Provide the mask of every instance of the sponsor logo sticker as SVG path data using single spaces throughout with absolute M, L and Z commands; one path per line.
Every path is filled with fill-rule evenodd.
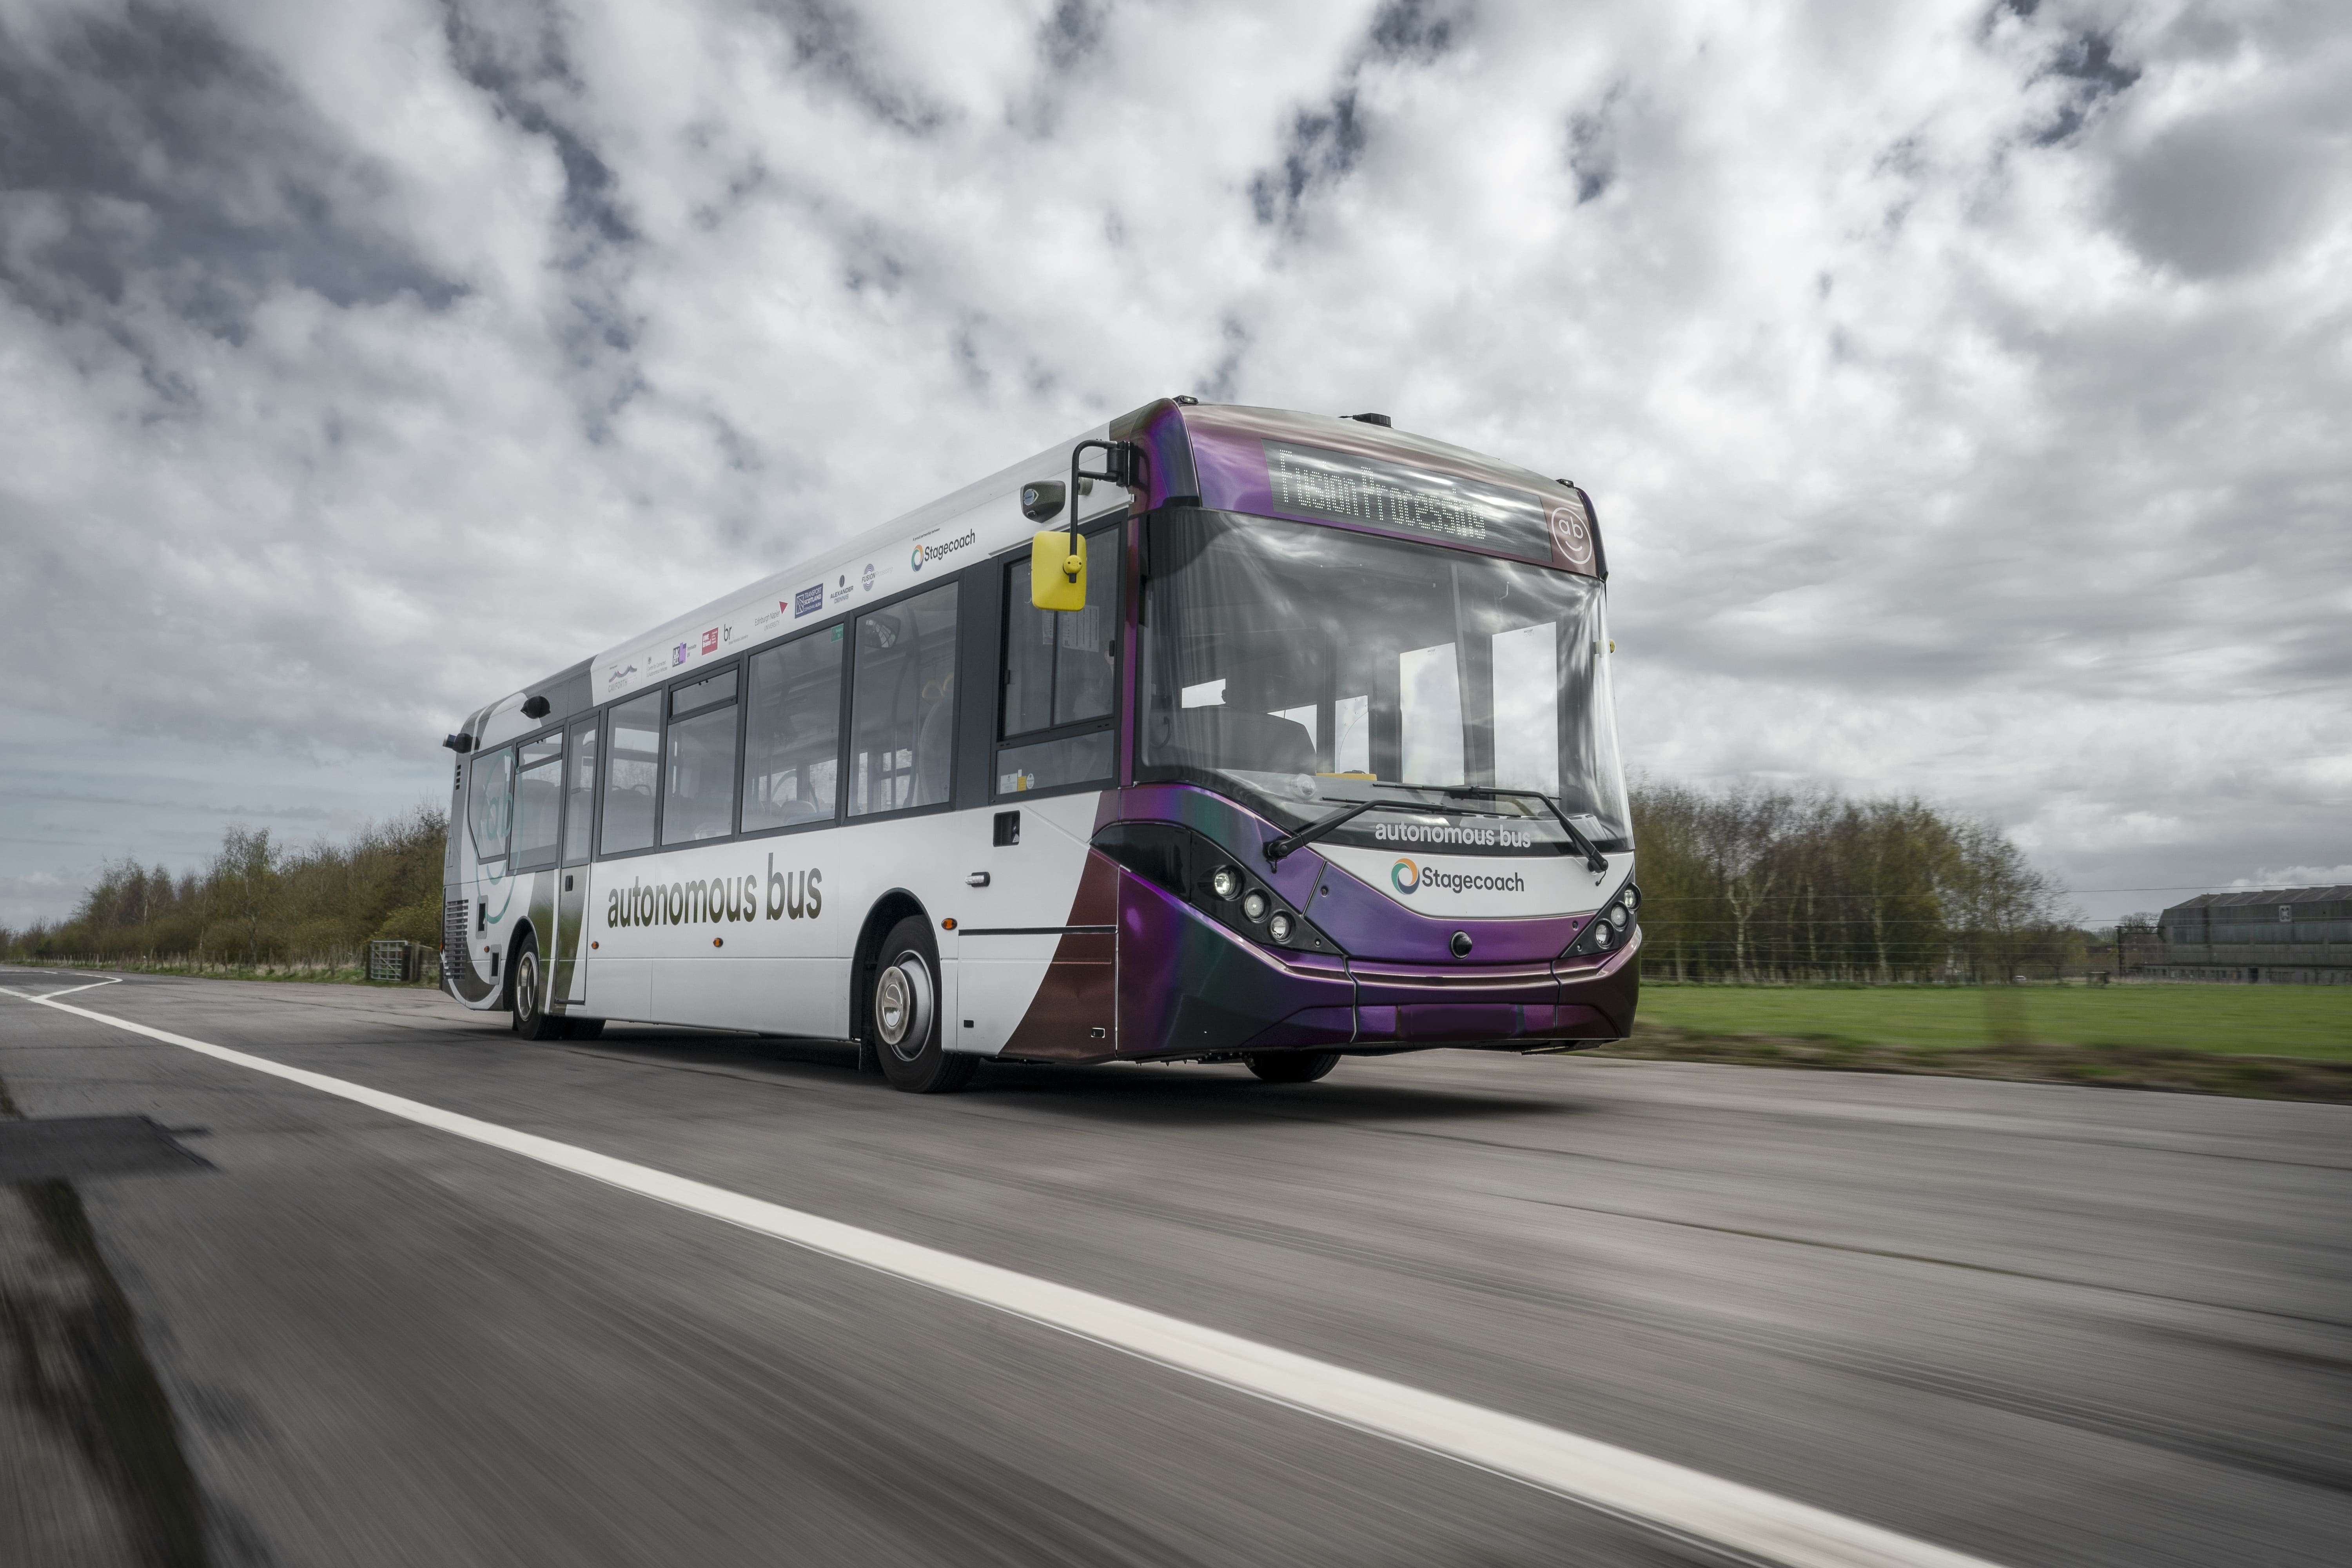
M 1590 565 L 1593 555 L 1591 536 L 1588 520 L 1580 502 L 1571 501 L 1549 508 L 1548 520 L 1552 543 L 1562 557 L 1577 566 Z
M 825 601 L 825 592 L 821 583 L 796 591 L 791 605 L 792 613 L 796 619 L 809 614 L 823 612 Z
M 700 651 L 705 654 L 715 652 L 719 646 L 720 638 L 719 628 L 714 626 L 706 630 L 702 635 Z
M 687 643 L 677 644 L 673 650 L 672 662 L 674 667 L 685 663 L 693 651 L 693 645 Z
M 864 567 L 860 579 L 862 588 L 869 592 L 873 589 L 877 577 L 877 569 L 874 563 L 869 562 Z

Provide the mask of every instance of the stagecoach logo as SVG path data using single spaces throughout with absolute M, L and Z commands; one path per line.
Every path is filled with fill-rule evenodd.
M 1391 868 L 1391 884 L 1400 893 L 1411 895 L 1424 889 L 1454 893 L 1475 891 L 1524 892 L 1527 887 L 1523 877 L 1516 872 L 1506 875 L 1454 872 L 1435 867 L 1423 868 L 1409 858 L 1400 858 Z
M 1592 557 L 1592 542 L 1588 520 L 1580 503 L 1572 501 L 1549 509 L 1549 522 L 1552 542 L 1559 553 L 1571 563 L 1580 566 L 1591 564 Z
M 919 574 L 926 565 L 942 559 L 976 542 L 976 531 L 968 531 L 965 534 L 936 545 L 920 542 L 915 543 L 910 557 L 910 568 Z
M 608 893 L 607 929 L 818 918 L 823 906 L 820 868 L 778 872 L 772 854 L 768 855 L 764 885 L 758 870 L 741 876 L 648 883 L 635 878 L 629 887 L 614 889 Z
M 796 591 L 790 606 L 795 618 L 824 610 L 825 595 L 822 583 Z

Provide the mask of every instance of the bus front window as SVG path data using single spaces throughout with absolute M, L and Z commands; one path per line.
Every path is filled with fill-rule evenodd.
M 1430 823 L 1481 817 L 1493 831 L 1448 839 L 1466 851 L 1517 852 L 1566 842 L 1549 801 L 1605 849 L 1629 847 L 1630 830 L 1607 679 L 1602 589 L 1597 580 L 1528 563 L 1338 529 L 1214 512 L 1173 512 L 1153 520 L 1144 619 L 1144 710 L 1138 760 L 1144 777 L 1184 777 L 1247 795 L 1279 819 L 1299 825 L 1370 797 L 1423 809 Z M 1398 830 L 1377 812 L 1341 829 L 1336 842 L 1383 843 Z

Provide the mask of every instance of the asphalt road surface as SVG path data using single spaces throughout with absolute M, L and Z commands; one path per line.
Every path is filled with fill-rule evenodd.
M 614 1026 L 601 1041 L 530 1044 L 430 993 L 128 978 L 60 1001 L 1011 1271 L 1673 1465 L 1999 1564 L 2338 1564 L 2352 1551 L 2352 1109 L 2031 1085 L 1460 1053 L 1349 1062 L 1314 1086 L 1262 1086 L 1239 1068 L 985 1068 L 966 1095 L 920 1100 L 856 1075 L 845 1047 Z M 1664 1530 L 990 1306 L 236 1063 L 0 994 L 0 1562 L 255 1563 L 1708 1563 L 1735 1561 L 1706 1530 Z M 97 977 L 0 969 L 0 987 L 50 995 Z

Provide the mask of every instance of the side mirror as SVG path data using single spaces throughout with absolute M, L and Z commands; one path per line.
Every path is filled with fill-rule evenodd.
M 1086 540 L 1065 530 L 1045 530 L 1033 535 L 1031 563 L 1032 600 L 1034 607 L 1058 612 L 1084 610 L 1087 606 Z
M 1021 507 L 1025 518 L 1034 522 L 1043 524 L 1060 513 L 1065 499 L 1066 488 L 1063 482 L 1056 480 L 1041 480 L 1025 484 L 1020 493 Z

